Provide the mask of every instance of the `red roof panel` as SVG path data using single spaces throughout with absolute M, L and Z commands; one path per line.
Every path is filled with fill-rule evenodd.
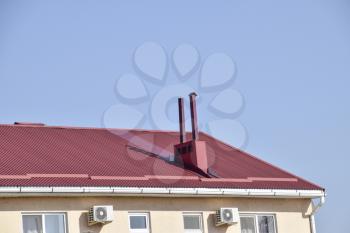
M 218 178 L 206 178 L 194 171 L 172 162 L 173 154 L 173 146 L 178 143 L 179 133 L 175 132 L 144 130 L 116 130 L 92 128 L 55 127 L 32 125 L 0 125 L 0 186 L 109 186 L 142 187 L 180 187 L 229 188 L 255 188 L 324 190 L 323 188 L 304 180 L 244 152 L 234 148 L 204 133 L 200 133 L 200 140 L 206 141 L 208 146 L 208 157 L 210 170 Z

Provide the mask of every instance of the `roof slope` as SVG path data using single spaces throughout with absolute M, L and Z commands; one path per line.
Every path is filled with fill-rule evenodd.
M 205 177 L 172 161 L 173 155 L 173 145 L 178 143 L 178 132 L 140 130 L 117 130 L 93 128 L 56 127 L 40 126 L 8 125 L 0 125 L 0 186 L 105 186 L 138 187 L 192 187 L 215 188 L 292 189 L 323 190 L 324 189 L 278 168 L 248 154 L 223 143 L 204 133 L 200 133 L 200 140 L 206 141 L 208 146 L 208 156 L 212 178 Z

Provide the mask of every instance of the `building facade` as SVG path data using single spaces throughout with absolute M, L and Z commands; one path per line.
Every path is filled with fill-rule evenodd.
M 160 232 L 177 233 L 186 232 L 225 233 L 275 232 L 292 233 L 310 233 L 310 216 L 312 209 L 310 199 L 302 198 L 291 199 L 281 198 L 261 198 L 221 197 L 149 197 L 101 196 L 49 197 L 36 196 L 38 197 L 20 197 L 0 198 L 0 220 L 1 232 L 21 233 L 26 232 L 67 233 L 77 232 L 81 233 L 94 232 L 106 233 L 119 232 L 150 232 L 155 233 Z M 113 205 L 113 221 L 106 224 L 96 224 L 88 227 L 88 212 L 90 207 L 96 205 Z M 238 224 L 215 226 L 215 211 L 222 207 L 238 207 L 241 221 Z M 140 228 L 134 229 L 130 226 L 130 219 L 134 216 L 138 216 L 145 221 L 145 224 L 136 225 Z M 191 217 L 186 221 L 191 222 L 185 226 L 186 216 Z M 51 221 L 47 220 L 48 216 Z

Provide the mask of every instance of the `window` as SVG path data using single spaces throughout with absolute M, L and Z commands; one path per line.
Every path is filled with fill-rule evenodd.
M 198 213 L 184 213 L 183 216 L 184 225 L 184 229 L 186 233 L 202 233 L 202 215 Z
M 23 228 L 23 233 L 66 233 L 66 221 L 65 214 L 61 213 L 34 213 L 32 214 L 23 214 L 22 216 Z
M 131 233 L 149 233 L 149 218 L 147 213 L 129 213 L 129 228 Z
M 241 233 L 256 233 L 255 217 L 254 219 L 254 217 L 244 216 L 245 217 L 240 217 L 241 229 Z
M 241 233 L 276 233 L 276 228 L 275 219 L 274 215 L 241 215 L 240 218 L 241 229 Z

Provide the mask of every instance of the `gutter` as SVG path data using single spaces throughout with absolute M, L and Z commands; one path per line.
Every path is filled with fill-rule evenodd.
M 314 216 L 315 214 L 318 210 L 318 209 L 322 207 L 325 202 L 325 197 L 323 196 L 321 196 L 319 202 L 316 206 L 314 206 L 312 211 L 309 217 L 310 219 L 310 223 L 311 233 L 316 233 L 316 229 L 315 218 Z
M 24 186 L 20 187 L 16 186 L 8 187 L 0 187 L 0 197 L 7 196 L 5 197 L 32 196 L 157 196 L 168 197 L 166 196 L 193 197 L 193 196 L 200 197 L 244 197 L 267 198 L 321 198 L 320 203 L 314 208 L 313 213 L 321 206 L 325 196 L 325 192 L 322 190 L 304 190 L 282 189 L 240 189 L 218 188 L 170 188 L 148 187 L 97 187 L 93 186 L 87 187 L 59 187 L 55 186 L 33 187 Z

